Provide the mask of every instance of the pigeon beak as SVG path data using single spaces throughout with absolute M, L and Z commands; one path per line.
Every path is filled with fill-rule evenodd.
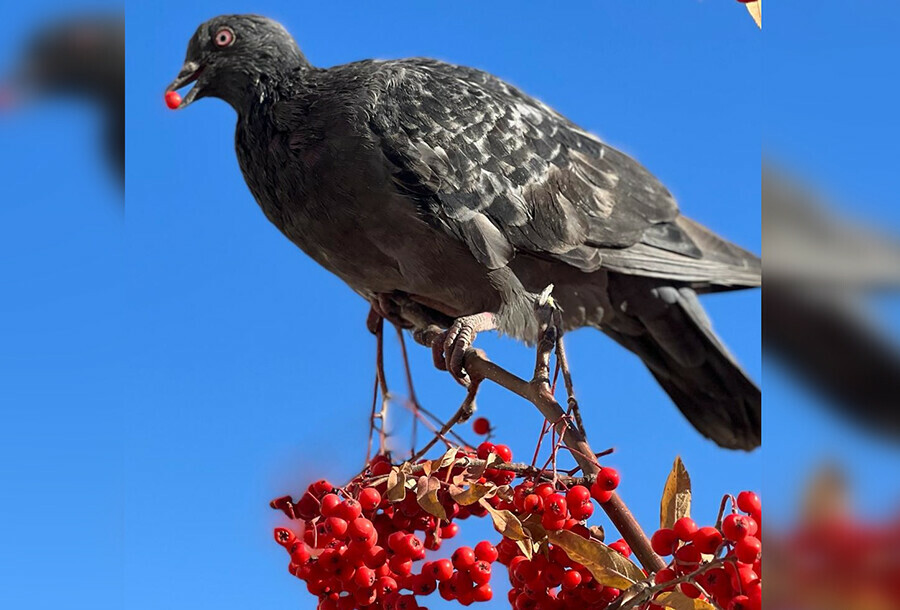
M 197 80 L 204 69 L 197 62 L 186 62 L 183 66 L 177 77 L 169 85 L 166 89 L 167 92 L 171 91 L 175 91 Z M 181 109 L 187 106 L 194 101 L 199 91 L 199 85 L 195 85 L 184 97 L 176 109 Z

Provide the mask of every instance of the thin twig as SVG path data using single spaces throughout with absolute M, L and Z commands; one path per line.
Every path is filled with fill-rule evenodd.
M 455 425 L 471 416 L 474 410 L 474 400 L 481 382 L 480 378 L 470 376 L 471 382 L 467 389 L 466 397 L 455 414 L 442 428 L 435 436 L 435 437 L 413 456 L 410 461 L 414 462 L 422 457 Z

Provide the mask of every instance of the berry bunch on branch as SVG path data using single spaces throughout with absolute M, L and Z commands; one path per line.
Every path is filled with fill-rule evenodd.
M 679 459 L 666 482 L 661 508 L 661 528 L 650 541 L 616 492 L 620 474 L 603 464 L 587 443 L 551 299 L 538 313 L 542 321 L 533 379 L 527 382 L 489 361 L 481 350 L 469 349 L 464 359 L 468 392 L 456 414 L 440 428 L 423 415 L 420 405 L 412 405 L 415 417 L 430 427 L 435 436 L 409 459 L 395 462 L 386 449 L 384 426 L 389 396 L 384 376 L 381 320 L 372 325 L 377 338 L 376 387 L 382 390 L 381 407 L 373 400 L 371 432 L 379 437 L 379 450 L 356 477 L 340 488 L 326 481 L 314 482 L 298 500 L 286 495 L 270 503 L 292 520 L 291 527 L 276 527 L 275 539 L 290 555 L 289 572 L 304 581 L 322 610 L 418 610 L 431 594 L 465 606 L 494 599 L 495 565 L 504 565 L 511 585 L 507 599 L 515 610 L 609 609 L 673 610 L 759 610 L 760 595 L 758 530 L 761 522 L 758 505 L 745 516 L 736 512 L 747 500 L 732 501 L 733 515 L 722 518 L 715 528 L 698 528 L 690 519 L 690 480 Z M 516 463 L 508 446 L 486 441 L 472 448 L 452 428 L 471 417 L 478 388 L 484 380 L 492 381 L 532 402 L 546 419 L 531 463 Z M 473 518 L 489 518 L 500 538 L 449 549 L 463 522 Z M 622 538 L 606 545 L 604 528 L 589 523 L 596 506 L 602 508 Z M 416 340 L 428 346 L 443 339 L 439 328 L 417 333 Z M 555 400 L 556 378 L 562 372 L 567 395 L 566 410 Z M 566 451 L 577 464 L 571 470 L 558 469 L 559 452 Z M 478 434 L 492 434 L 491 422 L 479 417 L 472 426 Z M 430 460 L 425 457 L 438 442 L 448 447 L 442 456 Z M 538 466 L 539 451 L 548 435 L 549 458 Z M 551 382 L 550 363 L 555 352 L 557 365 Z M 451 556 L 427 560 L 429 552 Z M 668 565 L 660 556 L 674 556 Z
M 297 501 L 286 495 L 270 503 L 298 524 L 296 528 L 275 528 L 275 539 L 290 555 L 289 572 L 303 580 L 323 610 L 417 610 L 432 593 L 465 606 L 494 599 L 492 584 L 496 563 L 504 566 L 511 585 L 507 599 L 515 610 L 545 609 L 674 608 L 753 610 L 761 609 L 760 544 L 761 507 L 757 495 L 746 491 L 731 501 L 732 512 L 719 518 L 716 527 L 699 527 L 690 517 L 690 487 L 677 479 L 686 475 L 679 459 L 667 482 L 662 504 L 662 527 L 651 537 L 653 550 L 672 559 L 668 565 L 651 574 L 634 564 L 629 546 L 623 539 L 605 545 L 603 528 L 588 524 L 596 506 L 608 502 L 620 478 L 614 469 L 603 467 L 593 481 L 513 462 L 510 448 L 484 441 L 476 450 L 452 448 L 438 459 L 393 464 L 384 456 L 377 456 L 351 482 L 339 488 L 324 480 L 313 483 Z M 474 518 L 490 518 L 500 540 L 483 540 L 474 546 L 451 546 L 464 521 Z M 425 561 L 429 551 L 442 551 L 450 557 Z

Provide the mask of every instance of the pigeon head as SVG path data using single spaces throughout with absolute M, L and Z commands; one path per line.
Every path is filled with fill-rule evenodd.
M 308 64 L 297 44 L 281 24 L 265 17 L 254 15 L 224 15 L 213 18 L 200 26 L 189 42 L 184 65 L 176 78 L 167 88 L 167 92 L 175 91 L 191 83 L 195 83 L 176 108 L 183 108 L 202 97 L 217 97 L 227 102 L 239 111 L 265 92 L 263 88 L 279 74 Z

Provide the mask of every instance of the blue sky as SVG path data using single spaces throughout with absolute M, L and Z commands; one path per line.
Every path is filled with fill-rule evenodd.
M 283 605 L 313 609 L 313 600 L 286 570 L 286 558 L 269 534 L 279 521 L 266 502 L 323 475 L 342 481 L 359 470 L 365 449 L 375 341 L 365 330 L 366 304 L 282 237 L 260 212 L 243 182 L 233 152 L 234 111 L 218 100 L 204 100 L 180 113 L 167 111 L 161 93 L 180 67 L 188 40 L 199 23 L 218 13 L 254 11 L 283 20 L 313 63 L 326 66 L 369 57 L 429 56 L 483 68 L 504 77 L 640 160 L 674 192 L 685 213 L 754 252 L 760 252 L 759 161 L 762 128 L 762 37 L 738 3 L 658 0 L 644 3 L 589 3 L 562 9 L 535 2 L 426 4 L 350 2 L 336 6 L 275 2 L 135 2 L 128 8 L 127 210 L 123 218 L 103 161 L 88 148 L 98 121 L 90 107 L 54 101 L 0 124 L 3 140 L 18 144 L 0 151 L 9 179 L 0 184 L 5 283 L 16 297 L 2 302 L 3 424 L 0 428 L 0 468 L 12 501 L 0 503 L 3 554 L 15 554 L 0 580 L 0 606 L 39 608 L 250 608 Z M 596 331 L 582 330 L 569 336 L 570 357 L 592 444 L 618 450 L 607 461 L 623 472 L 622 495 L 648 530 L 656 526 L 660 491 L 674 456 L 681 454 L 694 478 L 696 517 L 712 521 L 721 493 L 761 487 L 764 455 L 721 451 L 694 432 L 636 359 Z M 704 301 L 718 330 L 754 378 L 761 379 L 759 291 L 706 297 Z M 480 399 L 481 411 L 520 456 L 530 455 L 541 422 L 534 408 L 490 386 Z M 422 403 L 448 416 L 463 396 L 460 387 L 430 367 L 429 354 L 412 346 L 414 374 Z M 530 349 L 484 334 L 478 342 L 495 360 L 524 376 L 533 364 Z M 17 35 L 53 6 L 33 2 L 10 17 Z M 388 377 L 395 391 L 404 392 L 395 341 L 390 340 Z M 12 38 L 0 42 L 3 59 L 17 48 Z

